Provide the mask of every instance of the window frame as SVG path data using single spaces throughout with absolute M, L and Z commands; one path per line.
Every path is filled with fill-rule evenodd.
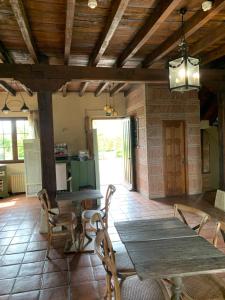
M 0 117 L 0 121 L 11 121 L 12 131 L 12 149 L 13 159 L 11 160 L 0 160 L 0 163 L 3 164 L 23 163 L 24 163 L 24 160 L 19 160 L 18 157 L 17 139 L 16 121 L 23 120 L 27 120 L 28 122 L 28 118 L 24 117 Z

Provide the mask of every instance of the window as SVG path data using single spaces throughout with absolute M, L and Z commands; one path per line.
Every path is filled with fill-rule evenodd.
M 14 118 L 10 119 L 0 119 L 0 161 L 3 162 L 22 162 L 24 159 L 24 153 L 23 140 L 30 137 L 31 131 L 28 121 L 29 120 L 23 119 L 19 119 Z

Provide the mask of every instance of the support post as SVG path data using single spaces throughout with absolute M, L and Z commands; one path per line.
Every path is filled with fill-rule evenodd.
M 54 145 L 54 133 L 53 122 L 52 99 L 52 93 L 48 91 L 43 92 L 38 92 L 38 105 L 39 109 L 40 131 L 40 142 L 41 150 L 42 172 L 42 186 L 47 189 L 52 207 L 56 207 L 55 197 L 56 193 L 56 172 L 55 168 Z
M 217 93 L 218 101 L 218 118 L 219 128 L 218 126 L 219 134 L 219 149 L 220 171 L 219 169 L 220 175 L 220 189 L 224 191 L 225 191 L 225 92 L 222 91 Z

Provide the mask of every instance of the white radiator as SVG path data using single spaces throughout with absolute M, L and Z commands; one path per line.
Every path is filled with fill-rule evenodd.
M 10 177 L 10 184 L 11 192 L 14 193 L 21 193 L 25 192 L 25 182 L 24 173 L 18 173 L 14 174 L 11 174 Z

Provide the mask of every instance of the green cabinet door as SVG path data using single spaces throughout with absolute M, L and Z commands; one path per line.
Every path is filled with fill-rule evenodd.
M 85 161 L 71 161 L 71 166 L 72 186 L 72 191 L 78 191 L 80 188 L 85 187 L 90 187 L 95 188 L 96 186 L 95 173 L 95 165 L 94 160 L 89 160 Z

